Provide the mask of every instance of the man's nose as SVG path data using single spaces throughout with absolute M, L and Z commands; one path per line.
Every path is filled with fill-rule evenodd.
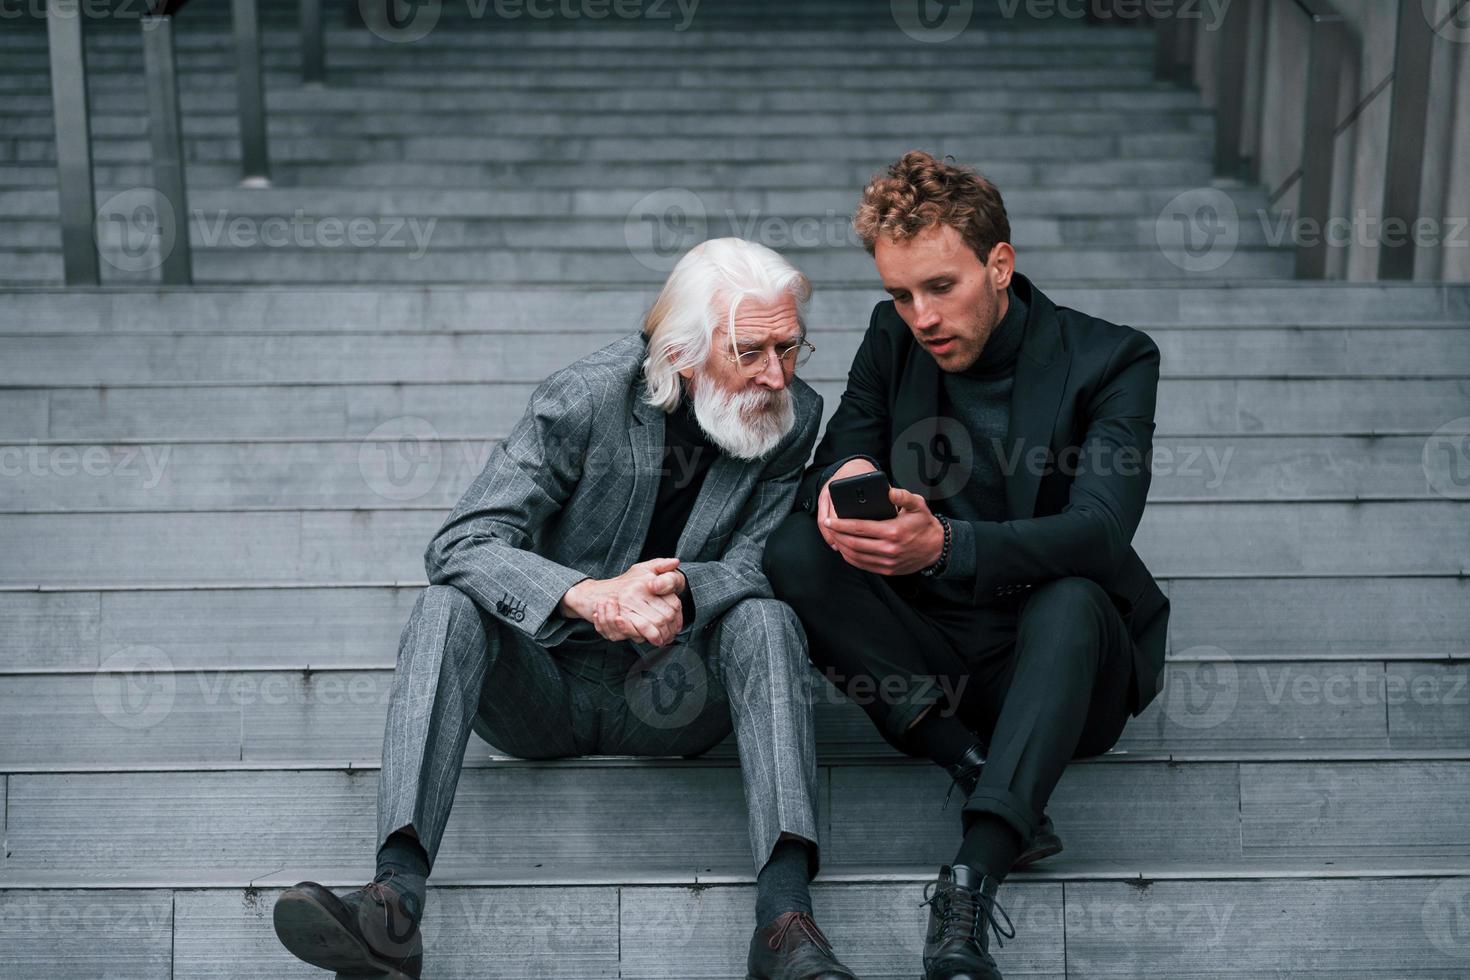
M 938 325 L 941 320 L 936 306 L 921 299 L 915 298 L 914 303 L 914 328 L 920 330 L 929 330 Z
M 774 390 L 783 390 L 787 384 L 787 377 L 778 355 L 774 352 L 767 352 L 761 373 L 756 376 L 754 380 L 762 386 Z

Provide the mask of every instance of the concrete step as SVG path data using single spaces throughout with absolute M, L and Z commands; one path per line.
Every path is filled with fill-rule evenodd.
M 416 288 L 388 285 L 345 288 L 297 286 L 255 287 L 107 287 L 77 291 L 52 286 L 0 289 L 0 333 L 225 333 L 422 331 L 426 333 L 627 331 L 636 327 L 656 295 L 657 287 L 517 287 L 491 284 Z M 1368 283 L 1259 282 L 1246 285 L 1176 284 L 1078 284 L 1061 280 L 1038 283 L 1056 303 L 1144 329 L 1233 326 L 1461 326 L 1470 321 L 1470 284 Z M 807 317 L 814 329 L 856 329 L 867 322 L 875 304 L 886 298 L 871 275 L 861 285 L 817 290 Z M 545 196 L 530 195 L 533 205 L 547 201 Z
M 626 25 L 604 22 L 595 30 L 519 30 L 513 20 L 503 20 L 496 30 L 435 31 L 405 46 L 379 38 L 368 31 L 328 21 L 322 27 L 328 52 L 340 52 L 343 58 L 360 57 L 363 52 L 391 54 L 401 50 L 432 58 L 453 52 L 474 51 L 500 58 L 531 50 L 549 55 L 589 52 L 638 52 L 674 55 L 688 52 L 756 56 L 777 50 L 821 59 L 824 49 L 879 50 L 894 58 L 982 52 L 989 54 L 1036 48 L 1081 53 L 1095 51 L 1132 52 L 1153 50 L 1153 34 L 1148 31 L 1100 31 L 1083 26 L 1036 22 L 981 23 L 939 45 L 904 44 L 891 19 L 865 30 L 840 27 L 816 28 L 795 20 L 775 27 L 751 25 L 701 28 L 695 23 L 683 32 L 626 29 Z M 175 42 L 180 58 L 204 54 L 221 55 L 234 52 L 231 31 L 217 28 L 198 11 L 194 17 L 175 22 Z M 119 27 L 101 22 L 86 38 L 88 58 L 134 56 L 139 46 L 136 25 Z M 263 57 L 281 57 L 281 64 L 295 67 L 301 46 L 300 29 L 282 29 L 271 23 L 261 29 Z M 27 32 L 18 26 L 0 39 L 0 50 L 31 57 L 46 50 L 45 31 Z M 533 26 L 523 17 L 519 26 Z
M 37 589 L 34 583 L 0 590 L 0 609 L 8 628 L 0 644 L 11 668 L 18 671 L 91 670 L 126 647 L 155 647 L 175 669 L 289 669 L 391 667 L 396 656 L 398 635 L 424 582 L 421 576 L 400 586 L 373 584 L 254 586 L 248 583 L 183 588 Z M 1470 586 L 1463 577 L 1345 577 L 1330 574 L 1326 577 L 1184 578 L 1161 580 L 1175 601 L 1171 619 L 1171 659 L 1193 663 L 1228 656 L 1239 662 L 1283 660 L 1443 660 L 1470 657 L 1470 604 L 1464 601 Z M 1239 608 L 1250 608 L 1251 616 L 1239 617 Z
M 490 281 L 504 283 L 661 284 L 678 256 L 699 238 L 680 234 L 678 246 L 644 250 L 610 250 L 490 248 L 438 248 L 421 244 L 433 236 L 424 225 L 417 230 L 383 224 L 364 236 L 382 243 L 381 247 L 359 250 L 330 244 L 347 240 L 347 226 L 306 227 L 303 242 L 319 237 L 326 247 L 275 247 L 271 241 L 290 241 L 298 234 L 284 220 L 277 226 L 246 231 L 250 247 L 199 248 L 192 253 L 194 281 L 219 284 L 346 283 L 460 283 Z M 1033 247 L 1026 252 L 1024 271 L 1040 280 L 1181 282 L 1186 280 L 1245 281 L 1292 278 L 1296 259 L 1288 248 L 1237 246 L 1218 266 L 1190 267 L 1183 251 L 1149 246 Z M 854 247 L 819 248 L 788 249 L 794 262 L 818 285 L 859 282 L 873 275 L 872 259 Z M 104 251 L 101 256 L 111 283 L 144 283 L 157 281 L 162 260 L 155 249 Z M 60 254 L 0 249 L 0 265 L 14 257 L 49 256 L 44 281 L 61 279 Z
M 497 333 L 425 335 L 421 332 L 354 334 L 336 333 L 286 335 L 161 333 L 101 337 L 78 334 L 0 334 L 0 386 L 25 387 L 273 383 L 278 384 L 476 383 L 538 382 L 571 361 L 624 338 L 628 333 Z M 1470 324 L 1466 327 L 1318 328 L 1225 327 L 1153 328 L 1148 332 L 1160 348 L 1165 378 L 1415 377 L 1470 378 Z M 812 329 L 808 335 L 817 349 L 799 375 L 809 382 L 845 382 L 863 331 Z
M 1007 977 L 1138 976 L 1253 978 L 1288 969 L 1292 977 L 1328 979 L 1351 974 L 1444 979 L 1460 968 L 1468 947 L 1454 917 L 1470 887 L 1465 868 L 1453 862 L 1391 864 L 1299 859 L 1260 867 L 1255 877 L 1195 864 L 1150 863 L 1127 872 L 1077 863 L 1073 876 L 1036 871 L 1016 873 L 998 894 L 1017 935 L 993 953 Z M 445 980 L 504 980 L 554 976 L 571 980 L 615 976 L 680 980 L 736 977 L 744 967 L 754 890 L 741 874 L 634 877 L 599 881 L 580 868 L 567 882 L 518 885 L 436 883 L 453 872 L 436 870 L 425 921 L 426 975 Z M 282 884 L 260 887 L 242 881 L 205 888 L 67 890 L 14 888 L 3 899 L 16 916 L 5 934 L 13 960 L 31 978 L 61 977 L 54 964 L 65 961 L 71 977 L 104 975 L 122 980 L 156 980 L 171 976 L 315 980 L 324 974 L 290 957 L 275 939 L 269 915 Z M 922 906 L 931 866 L 860 869 L 829 865 L 813 889 L 817 918 L 845 963 L 872 980 L 907 980 L 918 973 L 928 909 Z M 363 863 L 359 874 L 332 884 L 343 889 L 360 886 L 372 869 Z M 90 924 L 86 932 L 49 925 L 75 918 Z
M 1003 141 L 914 130 L 899 136 L 866 137 L 728 136 L 489 136 L 440 134 L 406 135 L 281 136 L 269 142 L 271 160 L 286 165 L 296 162 L 338 163 L 371 162 L 497 163 L 572 160 L 587 162 L 634 162 L 662 159 L 684 162 L 755 163 L 805 157 L 833 164 L 849 161 L 888 162 L 918 144 L 941 156 L 984 161 L 987 167 L 999 162 L 1100 160 L 1139 161 L 1146 164 L 1174 158 L 1209 158 L 1214 135 L 1194 133 L 1152 133 L 1117 135 L 1015 135 Z M 94 162 L 101 164 L 150 162 L 153 153 L 147 140 L 132 137 L 94 139 Z M 55 141 L 48 136 L 0 140 L 0 160 L 18 163 L 55 163 Z M 190 136 L 184 138 L 185 159 L 201 162 L 235 162 L 241 157 L 238 138 Z
M 672 112 L 726 113 L 859 111 L 901 113 L 932 111 L 996 110 L 996 99 L 987 92 L 938 86 L 881 91 L 826 88 L 799 90 L 744 90 L 594 85 L 577 91 L 503 89 L 496 91 L 455 90 L 431 91 L 382 86 L 316 87 L 284 83 L 267 91 L 270 113 L 301 111 L 341 111 L 361 113 L 366 104 L 388 111 L 484 112 L 529 111 L 586 113 L 608 111 L 658 114 Z M 1009 111 L 1106 109 L 1116 111 L 1201 110 L 1197 93 L 1151 82 L 1145 85 L 1100 84 L 1065 88 L 1022 87 L 1007 92 L 1004 108 Z M 95 118 L 118 112 L 146 114 L 147 108 L 141 92 L 115 86 L 93 91 L 90 105 Z M 212 91 L 181 90 L 179 103 L 186 118 L 198 113 L 232 114 L 238 111 L 234 93 L 223 88 Z M 4 104 L 12 111 L 51 112 L 50 93 L 8 93 Z
M 432 64 L 436 71 L 504 71 L 517 68 L 533 75 L 558 70 L 711 70 L 792 69 L 790 50 L 736 45 L 732 39 L 728 47 L 687 46 L 676 49 L 631 45 L 623 47 L 495 48 L 442 45 L 395 45 L 328 47 L 329 83 L 337 72 L 404 71 Z M 800 70 L 865 68 L 877 74 L 900 75 L 904 70 L 939 69 L 961 72 L 984 68 L 1046 69 L 1055 67 L 1058 45 L 1042 43 L 986 48 L 983 64 L 976 64 L 976 50 L 939 45 L 906 48 L 874 43 L 812 48 L 801 53 Z M 1068 67 L 1152 68 L 1154 53 L 1147 46 L 1096 46 L 1068 51 Z M 179 43 L 175 63 L 184 85 L 233 75 L 238 69 L 218 50 Z M 131 49 L 88 47 L 87 68 L 94 77 L 107 78 L 122 74 L 141 75 L 144 67 L 140 43 Z M 262 47 L 262 63 L 268 73 L 287 77 L 301 68 L 300 44 L 280 48 Z M 50 69 L 47 51 L 18 51 L 7 56 L 8 70 L 40 74 Z
M 190 215 L 189 236 L 194 248 L 242 247 L 260 242 L 264 236 L 273 241 L 297 241 L 320 248 L 383 249 L 408 250 L 458 248 L 583 249 L 626 252 L 632 247 L 645 249 L 666 235 L 635 213 L 622 218 L 470 219 L 411 216 L 344 216 L 295 213 L 278 217 L 247 218 L 228 211 L 208 212 L 195 208 Z M 796 252 L 818 246 L 861 247 L 847 212 L 820 214 L 786 215 L 707 213 L 702 221 L 691 218 L 690 231 L 703 237 L 742 237 Z M 1169 238 L 1160 235 L 1158 217 L 1033 217 L 1013 222 L 1010 240 L 1022 254 L 1031 249 L 1105 244 L 1131 248 L 1173 246 Z M 0 248 L 59 251 L 61 244 L 59 221 L 54 218 L 0 219 Z M 98 225 L 96 238 L 112 255 L 144 244 L 149 239 L 135 227 L 109 221 Z M 1239 244 L 1257 248 L 1273 244 L 1269 221 L 1246 221 L 1238 229 Z M 660 266 L 669 265 L 678 252 L 662 243 L 654 252 Z M 264 231 L 266 221 L 285 234 Z M 684 240 L 683 232 L 669 236 L 668 242 Z
M 846 92 L 935 89 L 933 81 L 916 77 L 912 69 L 886 68 L 835 69 L 767 66 L 758 68 L 687 68 L 666 70 L 629 68 L 617 72 L 617 86 L 652 91 L 664 86 L 729 92 L 824 89 Z M 613 82 L 605 70 L 547 66 L 536 69 L 501 68 L 492 64 L 476 69 L 424 70 L 429 64 L 415 68 L 329 68 L 329 85 L 349 89 L 378 86 L 408 91 L 500 90 L 571 91 L 604 88 Z M 1142 59 L 1130 66 L 1076 67 L 1043 66 L 994 68 L 980 64 L 952 78 L 992 92 L 1034 88 L 1058 90 L 1093 87 L 1144 87 L 1156 85 L 1152 66 Z M 185 77 L 191 89 L 234 92 L 236 74 L 225 71 L 216 73 L 193 73 Z M 35 94 L 48 92 L 48 82 L 31 75 L 0 75 L 0 93 Z M 100 91 L 136 77 L 132 72 L 89 71 L 89 88 Z M 267 89 L 300 86 L 300 71 L 265 70 L 262 74 Z
M 0 439 L 12 443 L 33 439 L 68 441 L 322 439 L 364 438 L 386 422 L 401 426 L 403 418 L 422 419 L 440 438 L 502 438 L 520 417 L 534 386 L 528 383 L 401 383 L 370 385 L 228 385 L 0 389 Z M 1208 379 L 1162 380 L 1157 415 L 1160 435 L 1297 434 L 1357 435 L 1435 432 L 1465 417 L 1470 398 L 1470 379 Z M 818 381 L 828 417 L 836 410 L 844 385 Z
M 356 508 L 439 507 L 450 510 L 481 469 L 497 440 L 441 439 L 408 421 L 362 440 L 114 443 L 26 441 L 0 445 L 5 477 L 0 483 L 0 512 L 63 513 L 82 511 L 175 511 L 241 508 Z M 1454 454 L 1438 451 L 1440 444 L 1453 449 L 1449 436 L 1163 436 L 1155 442 L 1150 500 L 1334 500 L 1470 498 L 1470 480 L 1456 479 Z
M 772 216 L 815 217 L 845 225 L 858 201 L 866 174 L 853 170 L 851 183 L 840 187 L 827 183 L 781 187 L 737 186 L 649 190 L 645 187 L 583 188 L 509 190 L 480 187 L 413 188 L 311 187 L 277 186 L 267 190 L 195 187 L 189 193 L 190 212 L 203 212 L 208 226 L 221 216 L 236 217 L 304 216 L 389 218 L 492 219 L 532 222 L 574 218 L 606 218 L 645 224 L 642 217 L 679 206 L 696 222 L 701 215 L 718 230 L 721 221 L 744 227 Z M 1098 217 L 1154 219 L 1178 195 L 1199 192 L 1199 186 L 1167 184 L 1144 187 L 1121 184 L 1105 187 L 1068 187 L 1019 182 L 1003 190 L 1007 207 L 1017 212 L 1017 221 Z M 8 168 L 0 178 L 26 171 L 45 181 L 36 187 L 0 189 L 0 214 L 12 219 L 39 217 L 53 222 L 59 213 L 53 168 Z M 1243 215 L 1270 213 L 1263 190 L 1231 186 L 1214 188 Z M 145 167 L 103 168 L 110 173 L 132 170 L 138 180 L 131 185 L 98 178 L 96 200 L 100 206 L 135 187 L 149 186 Z M 127 214 L 137 196 L 136 191 L 112 204 Z M 239 175 L 233 169 L 225 182 L 236 183 Z
M 614 14 L 609 7 L 513 2 L 494 5 L 474 1 L 448 4 L 436 8 L 436 32 L 503 32 L 518 36 L 581 36 L 597 33 L 632 36 L 670 35 L 693 42 L 712 32 L 726 33 L 742 27 L 771 32 L 786 27 L 834 35 L 846 31 L 886 31 L 897 41 L 903 41 L 891 5 L 881 2 L 774 4 L 743 4 L 736 0 L 721 5 L 712 0 L 697 4 L 653 1 L 623 6 Z M 1007 4 L 986 3 L 964 11 L 962 38 L 972 29 L 1002 35 L 1048 31 L 1071 34 L 1086 28 L 1082 7 L 1061 15 L 1058 10 Z M 100 31 L 123 35 L 136 34 L 138 12 L 119 2 L 99 5 L 109 16 L 98 18 Z M 190 21 L 182 21 L 186 29 L 216 34 L 229 28 L 229 11 L 203 7 Z M 288 5 L 273 5 L 259 10 L 267 29 L 284 30 L 295 26 L 299 11 Z M 18 30 L 35 31 L 45 23 L 39 12 L 25 7 L 13 18 Z M 1141 29 L 1101 31 L 1135 37 L 1149 33 Z M 905 23 L 911 23 L 912 13 L 907 13 Z
M 854 201 L 868 177 L 913 144 L 905 143 L 890 153 L 859 161 L 809 162 L 716 160 L 694 164 L 676 160 L 589 162 L 576 161 L 442 162 L 334 162 L 284 162 L 272 166 L 272 178 L 285 186 L 323 186 L 371 188 L 434 186 L 446 189 L 508 187 L 581 190 L 643 188 L 639 199 L 657 190 L 682 189 L 726 191 L 739 188 L 848 188 L 849 202 Z M 1090 163 L 1021 161 L 999 161 L 985 166 L 985 173 L 1004 191 L 1009 184 L 1043 188 L 1094 188 L 1166 186 L 1207 187 L 1211 179 L 1209 160 L 1164 158 Z M 237 163 L 228 161 L 188 165 L 185 178 L 196 187 L 234 186 L 241 176 Z M 94 175 L 99 186 L 148 187 L 151 168 L 144 164 L 99 166 Z M 44 187 L 42 166 L 14 168 L 12 188 Z M 108 198 L 98 198 L 99 207 L 105 206 Z
M 1064 107 L 1023 111 L 991 108 L 966 111 L 933 110 L 888 116 L 851 111 L 818 113 L 794 110 L 760 113 L 736 112 L 707 115 L 676 111 L 568 112 L 552 114 L 513 110 L 444 111 L 431 109 L 383 111 L 347 108 L 280 107 L 272 102 L 267 120 L 269 139 L 315 136 L 413 136 L 475 132 L 502 138 L 517 136 L 723 136 L 840 136 L 857 137 L 902 136 L 923 132 L 947 134 L 1001 130 L 1013 134 L 1080 135 L 1210 133 L 1214 131 L 1213 113 L 1200 109 L 1162 109 L 1139 112 L 1100 109 L 1081 111 Z M 15 112 L 0 105 L 0 125 L 9 138 L 54 138 L 53 118 L 49 111 Z M 238 138 L 239 120 L 222 109 L 185 115 L 183 129 L 189 139 Z M 92 119 L 91 130 L 95 139 L 141 139 L 148 124 L 146 113 L 110 112 Z
M 1239 863 L 1306 856 L 1363 860 L 1470 856 L 1470 836 L 1456 815 L 1467 803 L 1466 759 L 1316 762 L 1199 762 L 1080 761 L 1068 766 L 1047 808 L 1067 844 L 1066 858 L 1077 861 Z M 347 877 L 372 858 L 378 773 L 370 769 L 181 769 L 170 771 L 10 773 L 5 878 L 63 873 L 122 883 L 131 880 L 205 885 L 219 876 Z M 747 866 L 749 851 L 739 769 L 728 764 L 581 759 L 560 763 L 493 763 L 465 768 L 438 861 L 461 876 L 520 878 L 550 867 L 613 862 L 648 869 Z M 936 865 L 952 857 L 959 823 L 958 809 L 941 806 L 950 780 L 940 769 L 926 763 L 822 766 L 821 820 L 824 860 L 832 864 Z
M 369 669 L 190 670 L 174 668 L 159 648 L 139 645 L 120 651 L 97 671 L 0 675 L 0 770 L 51 770 L 77 766 L 143 767 L 197 763 L 277 763 L 283 765 L 372 765 L 379 757 L 393 678 L 392 666 Z M 1394 759 L 1453 750 L 1470 760 L 1470 661 L 1284 661 L 1239 664 L 1218 647 L 1219 660 L 1171 662 L 1164 693 L 1127 727 L 1115 752 L 1170 759 L 1180 764 L 1209 760 L 1269 757 L 1296 760 L 1332 760 L 1345 751 L 1357 758 Z M 902 761 L 861 710 L 813 671 L 808 690 L 790 694 L 815 704 L 818 758 L 831 765 Z M 707 754 L 711 761 L 739 762 L 733 737 Z M 474 736 L 469 757 L 487 760 L 503 753 Z
M 0 590 L 0 657 L 11 671 L 93 671 L 119 653 L 141 647 L 156 652 L 164 665 L 183 671 L 255 670 L 302 673 L 306 670 L 388 668 L 395 663 L 399 634 L 424 583 L 422 573 L 401 585 L 356 583 L 254 587 L 254 583 L 164 589 L 115 587 L 42 590 L 35 582 Z M 1172 600 L 1170 631 L 1172 669 L 1177 677 L 1185 664 L 1234 662 L 1246 671 L 1254 664 L 1297 660 L 1365 662 L 1441 662 L 1470 659 L 1470 580 L 1463 576 L 1349 577 L 1330 572 L 1326 577 L 1176 578 L 1161 581 Z
M 0 514 L 0 543 L 9 552 L 31 556 L 23 566 L 0 568 L 0 585 L 195 585 L 252 582 L 267 583 L 392 581 L 421 582 L 423 548 L 444 521 L 442 510 L 327 510 L 50 514 Z M 1157 502 L 1150 507 L 1133 541 L 1141 557 L 1161 576 L 1390 575 L 1458 575 L 1466 573 L 1465 555 L 1470 552 L 1470 525 L 1461 520 L 1462 502 L 1447 500 L 1335 502 Z

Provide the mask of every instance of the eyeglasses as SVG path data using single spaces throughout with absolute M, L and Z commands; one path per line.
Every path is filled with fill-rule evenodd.
M 775 353 L 784 372 L 791 373 L 806 363 L 816 348 L 804 339 L 789 345 L 776 348 Z M 767 350 L 750 350 L 736 355 L 726 351 L 721 352 L 726 359 L 735 363 L 743 375 L 749 378 L 756 377 L 764 371 L 768 357 Z

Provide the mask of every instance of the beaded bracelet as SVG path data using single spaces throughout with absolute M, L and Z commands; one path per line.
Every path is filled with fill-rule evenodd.
M 952 528 L 949 520 L 944 515 L 935 515 L 943 529 L 943 540 L 941 554 L 934 564 L 920 570 L 919 574 L 926 577 L 933 577 L 939 574 L 946 567 L 952 544 Z

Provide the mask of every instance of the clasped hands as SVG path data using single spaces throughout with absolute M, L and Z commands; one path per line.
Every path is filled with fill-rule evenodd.
M 641 641 L 660 648 L 670 644 L 683 627 L 683 610 L 679 596 L 689 586 L 676 558 L 657 558 L 635 564 L 616 578 L 601 580 L 587 578 L 573 585 L 563 596 L 558 608 L 562 615 L 591 622 L 600 636 L 610 641 Z
M 838 517 L 831 503 L 828 486 L 834 480 L 877 470 L 869 461 L 858 459 L 848 462 L 838 469 L 820 492 L 817 510 L 817 524 L 823 539 L 851 565 L 862 570 L 886 576 L 908 575 L 932 565 L 939 560 L 943 547 L 944 529 L 928 507 L 923 497 L 900 488 L 890 488 L 890 499 L 899 512 L 893 519 L 878 521 L 845 519 Z

